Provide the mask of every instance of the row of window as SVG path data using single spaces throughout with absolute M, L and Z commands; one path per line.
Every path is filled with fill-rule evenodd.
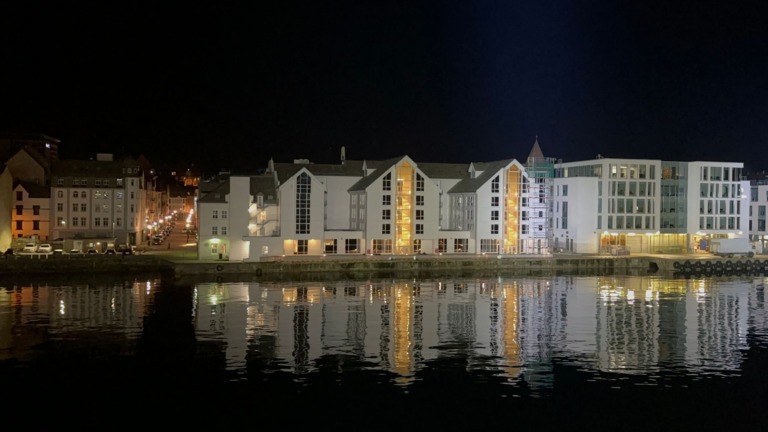
M 42 222 L 38 220 L 34 220 L 30 222 L 32 222 L 33 226 L 32 230 L 37 231 L 41 230 L 40 229 L 40 222 Z M 21 220 L 16 220 L 15 223 L 15 229 L 21 231 L 19 230 L 23 230 L 23 222 L 26 222 Z
M 110 191 L 94 191 L 94 199 L 107 199 L 110 195 Z M 88 198 L 87 191 L 72 191 L 72 198 Z M 123 199 L 124 195 L 124 191 L 115 191 L 115 199 Z M 60 189 L 57 193 L 57 198 L 64 198 L 64 191 Z M 130 199 L 135 199 L 135 192 L 131 191 L 130 194 Z M 17 190 L 17 201 L 22 199 L 18 196 L 21 192 Z
M 86 217 L 73 217 L 71 220 L 71 226 L 76 227 L 80 226 L 84 227 L 88 226 L 87 219 Z M 93 218 L 93 227 L 111 227 L 109 220 L 109 218 Z M 16 230 L 22 230 L 22 220 L 15 220 Z M 122 218 L 115 218 L 115 227 L 122 227 Z M 64 221 L 62 217 L 57 217 L 57 226 L 64 226 Z M 33 230 L 39 230 L 39 225 L 40 221 L 33 221 Z
M 382 219 L 385 220 L 391 220 L 391 210 L 389 209 L 383 209 L 382 212 Z M 415 219 L 418 220 L 423 220 L 425 219 L 424 214 L 424 210 L 416 210 L 415 213 Z
M 382 190 L 387 191 L 392 191 L 391 186 L 392 182 L 391 177 L 391 173 L 388 173 L 382 177 Z M 425 191 L 425 182 L 424 177 L 417 173 L 416 176 L 416 191 Z M 398 181 L 398 191 L 403 191 L 403 185 L 402 181 Z
M 373 239 L 371 248 L 368 252 L 375 254 L 392 254 L 394 241 L 390 239 Z M 500 240 L 496 239 L 481 239 L 481 252 L 500 252 Z M 358 239 L 344 239 L 344 253 L 351 254 L 363 252 L 358 248 L 360 243 Z M 459 253 L 468 251 L 468 239 L 454 239 L 452 252 L 457 252 Z M 324 253 L 331 254 L 338 253 L 337 239 L 326 239 L 324 242 Z M 300 255 L 304 255 L 308 253 L 308 240 L 296 240 L 296 248 L 293 253 Z M 416 254 L 432 252 L 422 250 L 422 239 L 414 239 L 411 244 L 411 252 Z M 438 247 L 436 252 L 441 253 L 448 253 L 448 239 L 442 238 L 438 240 Z
M 392 203 L 392 196 L 388 194 L 384 194 L 386 195 L 382 195 L 382 205 L 386 206 L 390 206 Z M 424 197 L 423 195 L 416 195 L 415 200 L 415 205 L 418 206 L 424 206 L 425 202 Z
M 93 185 L 97 187 L 111 187 L 112 184 L 112 180 L 114 180 L 116 187 L 122 187 L 124 183 L 124 179 L 120 178 L 115 179 L 93 179 Z M 72 186 L 89 186 L 89 179 L 85 178 L 76 178 L 72 179 Z M 57 186 L 64 186 L 64 177 L 57 178 Z M 130 186 L 135 186 L 135 179 L 130 179 Z
M 35 215 L 39 215 L 40 213 L 40 208 L 42 208 L 38 205 L 33 205 L 32 207 L 34 216 Z M 23 215 L 23 206 L 19 205 L 18 204 L 15 208 L 16 212 L 16 215 Z
M 391 234 L 391 224 L 382 224 L 382 234 Z M 415 224 L 415 234 L 424 234 L 424 224 Z
M 211 229 L 211 235 L 215 236 L 220 234 L 221 235 L 227 235 L 228 231 L 226 226 L 222 226 L 220 227 L 216 226 L 212 226 Z

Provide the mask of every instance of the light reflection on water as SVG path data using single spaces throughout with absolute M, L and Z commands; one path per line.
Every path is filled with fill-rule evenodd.
M 197 386 L 227 383 L 256 384 L 258 389 L 291 387 L 293 394 L 327 394 L 344 386 L 372 385 L 378 389 L 390 387 L 400 394 L 413 394 L 475 391 L 487 398 L 558 398 L 563 388 L 578 389 L 596 385 L 604 391 L 620 391 L 626 399 L 641 387 L 684 388 L 707 380 L 739 378 L 750 355 L 764 357 L 768 319 L 765 309 L 764 280 L 671 279 L 639 276 L 563 277 L 556 278 L 352 281 L 285 283 L 201 283 L 191 287 L 172 287 L 155 280 L 106 285 L 20 286 L 0 288 L 0 378 L 11 379 L 16 371 L 52 371 L 63 361 L 71 368 L 84 363 L 99 369 L 99 379 L 143 385 L 158 377 Z M 51 372 L 46 380 L 68 379 Z
M 379 281 L 371 283 L 336 282 L 273 285 L 253 283 L 200 284 L 196 286 L 195 332 L 198 340 L 225 341 L 228 370 L 243 370 L 250 351 L 270 355 L 272 364 L 297 375 L 317 371 L 316 361 L 324 356 L 356 357 L 397 375 L 399 384 L 413 379 L 425 362 L 458 353 L 472 359 L 467 367 L 493 370 L 514 383 L 522 375 L 537 377 L 537 385 L 550 386 L 553 360 L 591 371 L 650 376 L 662 370 L 694 376 L 729 373 L 739 369 L 747 342 L 748 325 L 752 323 L 753 334 L 765 333 L 761 281 L 716 282 L 709 280 L 674 280 L 643 277 L 562 277 L 554 279 L 520 279 L 508 281 L 467 280 L 455 281 Z

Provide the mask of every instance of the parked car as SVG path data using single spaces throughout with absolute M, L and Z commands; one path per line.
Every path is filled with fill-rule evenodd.
M 37 253 L 52 253 L 53 251 L 51 244 L 45 243 L 38 245 Z
M 69 254 L 82 254 L 82 251 L 79 249 L 71 249 L 69 252 Z
M 109 248 L 105 250 L 104 254 L 107 255 L 116 255 L 116 252 L 114 248 Z
M 95 249 L 91 248 L 86 251 L 86 254 L 92 255 L 94 254 L 98 254 L 98 253 Z
M 27 243 L 23 248 L 23 250 L 21 251 L 28 253 L 33 253 L 37 252 L 37 245 L 34 243 Z
M 57 249 L 59 248 L 55 249 L 54 248 L 53 253 L 52 251 L 53 255 L 63 255 L 63 253 L 64 253 L 62 249 Z

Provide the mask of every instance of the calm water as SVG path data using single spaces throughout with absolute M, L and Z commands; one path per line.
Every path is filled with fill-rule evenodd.
M 768 394 L 768 318 L 765 301 L 765 279 L 667 279 L 659 277 L 625 276 L 430 280 L 339 281 L 296 283 L 201 283 L 183 288 L 148 279 L 102 283 L 14 284 L 0 289 L 0 411 L 34 426 L 72 425 L 80 429 L 106 430 L 119 426 L 189 426 L 293 429 L 299 426 L 350 429 L 504 428 L 530 430 L 554 429 L 645 430 L 651 427 L 701 431 L 729 427 L 765 428 Z

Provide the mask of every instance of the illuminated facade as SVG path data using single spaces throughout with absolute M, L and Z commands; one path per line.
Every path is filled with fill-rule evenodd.
M 51 231 L 55 237 L 63 238 L 70 248 L 83 250 L 91 247 L 101 251 L 105 250 L 110 242 L 119 245 L 138 245 L 141 241 L 141 233 L 144 225 L 142 204 L 145 190 L 144 176 L 137 162 L 131 159 L 116 161 L 112 159 L 112 155 L 99 155 L 96 160 L 58 160 L 52 164 L 51 197 Z
M 746 237 L 749 233 L 749 182 L 742 180 L 741 173 L 744 164 L 735 162 L 675 162 L 654 160 L 601 158 L 591 160 L 556 164 L 553 231 L 555 243 L 566 250 L 578 253 L 601 253 L 619 255 L 633 253 L 693 253 L 707 251 L 708 239 Z
M 527 250 L 523 247 L 533 235 L 520 218 L 528 202 L 524 194 L 530 190 L 525 167 L 514 159 L 466 164 L 417 163 L 407 156 L 382 161 L 342 161 L 340 165 L 314 164 L 301 160 L 290 163 L 270 163 L 265 174 L 254 176 L 227 176 L 201 183 L 198 211 L 200 224 L 198 250 L 200 259 L 221 259 L 235 261 L 256 261 L 284 255 L 346 255 L 490 254 L 549 253 L 549 249 L 540 247 Z

